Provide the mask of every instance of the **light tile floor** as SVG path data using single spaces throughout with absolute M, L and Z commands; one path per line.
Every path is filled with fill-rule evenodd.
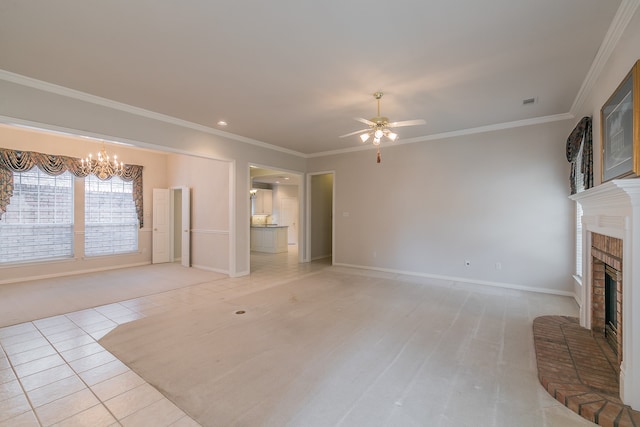
M 219 280 L 110 304 L 0 328 L 0 427 L 33 426 L 173 426 L 177 427 L 198 426 L 196 422 L 99 344 L 98 340 L 119 325 L 169 310 L 179 305 L 200 302 L 201 296 L 232 289 L 236 292 L 244 287 L 248 293 L 283 282 L 328 265 L 328 261 L 300 265 L 297 260 L 297 248 L 293 245 L 288 253 L 275 255 L 252 254 L 252 275 L 243 278 Z
M 156 390 L 128 368 L 96 341 L 119 324 L 145 316 L 144 311 L 133 311 L 124 302 L 75 312 L 7 327 L 0 329 L 0 426 L 44 426 L 55 425 L 102 426 L 121 425 L 125 426 L 148 425 L 160 426 L 197 424 Z

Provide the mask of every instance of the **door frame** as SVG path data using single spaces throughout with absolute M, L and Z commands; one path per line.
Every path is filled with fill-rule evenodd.
M 191 214 L 190 205 L 190 187 L 182 186 L 173 186 L 169 188 L 170 194 L 170 261 L 174 263 L 176 258 L 175 249 L 175 227 L 176 227 L 174 214 L 175 210 L 175 195 L 176 191 L 181 191 L 181 222 L 180 226 L 181 246 L 181 265 L 185 267 L 191 267 L 191 253 L 190 249 L 191 237 L 191 223 L 190 218 Z
M 306 207 L 306 219 L 305 224 L 306 228 L 305 249 L 305 257 L 304 262 L 311 262 L 311 201 L 313 196 L 311 188 L 311 181 L 313 176 L 332 174 L 333 176 L 332 187 L 331 236 L 332 241 L 331 244 L 331 264 L 335 265 L 335 200 L 336 178 L 336 174 L 334 170 L 328 170 L 319 172 L 307 173 L 306 186 L 307 190 Z
M 152 253 L 151 260 L 152 264 L 164 263 L 171 262 L 171 240 L 172 220 L 173 216 L 171 212 L 171 190 L 164 188 L 153 188 L 153 192 L 152 245 Z M 164 229 L 159 231 L 158 227 L 162 218 L 168 223 Z M 163 206 L 159 204 L 159 194 L 167 198 Z M 162 244 L 163 252 L 158 252 L 158 244 Z M 159 210 L 162 206 L 162 212 Z M 163 237 L 161 241 L 160 236 Z
M 306 224 L 303 220 L 306 218 L 304 209 L 305 205 L 305 173 L 303 172 L 252 162 L 248 162 L 247 169 L 247 187 L 245 194 L 249 194 L 252 185 L 251 170 L 252 167 L 277 171 L 285 172 L 299 177 L 298 194 L 298 226 L 298 262 L 305 262 L 306 242 L 305 244 L 306 232 Z M 249 228 L 251 224 L 251 203 L 249 203 L 248 220 Z M 250 267 L 251 254 L 250 245 L 249 241 L 247 245 L 249 265 Z

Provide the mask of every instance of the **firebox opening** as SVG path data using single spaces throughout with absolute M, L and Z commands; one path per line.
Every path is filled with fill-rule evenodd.
M 609 344 L 615 353 L 618 353 L 617 337 L 618 333 L 617 314 L 617 280 L 616 282 L 617 273 L 613 268 L 606 264 L 605 269 L 605 287 L 604 291 L 605 295 L 605 336 Z

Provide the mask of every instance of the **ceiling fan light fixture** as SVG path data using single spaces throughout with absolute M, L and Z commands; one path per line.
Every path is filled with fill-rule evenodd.
M 373 145 L 378 147 L 377 158 L 377 162 L 380 163 L 380 149 L 381 141 L 383 137 L 392 142 L 397 141 L 398 135 L 390 130 L 392 128 L 425 124 L 424 120 L 420 119 L 390 122 L 388 118 L 381 115 L 380 106 L 380 101 L 384 92 L 378 91 L 373 94 L 377 102 L 377 116 L 370 119 L 359 118 L 355 118 L 356 121 L 366 124 L 368 128 L 348 133 L 339 137 L 341 138 L 358 135 L 363 144 L 373 137 Z

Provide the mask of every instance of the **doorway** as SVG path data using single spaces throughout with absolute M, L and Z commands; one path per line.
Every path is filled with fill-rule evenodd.
M 307 179 L 308 196 L 307 201 L 307 235 L 306 242 L 307 248 L 305 261 L 309 262 L 329 258 L 333 265 L 334 247 L 334 210 L 335 202 L 334 198 L 335 190 L 335 173 L 331 171 L 308 174 Z
M 190 267 L 191 263 L 190 254 L 190 187 L 175 187 L 170 189 L 153 189 L 153 204 L 152 263 L 180 262 L 184 267 Z
M 250 165 L 249 174 L 251 206 L 250 219 L 250 257 L 251 271 L 254 271 L 253 261 L 259 260 L 263 263 L 265 257 L 272 258 L 274 262 L 279 259 L 284 259 L 286 263 L 298 263 L 303 262 L 303 252 L 298 244 L 302 241 L 301 212 L 301 205 L 303 198 L 303 173 L 289 171 L 256 165 Z M 287 256 L 281 256 L 286 252 Z

